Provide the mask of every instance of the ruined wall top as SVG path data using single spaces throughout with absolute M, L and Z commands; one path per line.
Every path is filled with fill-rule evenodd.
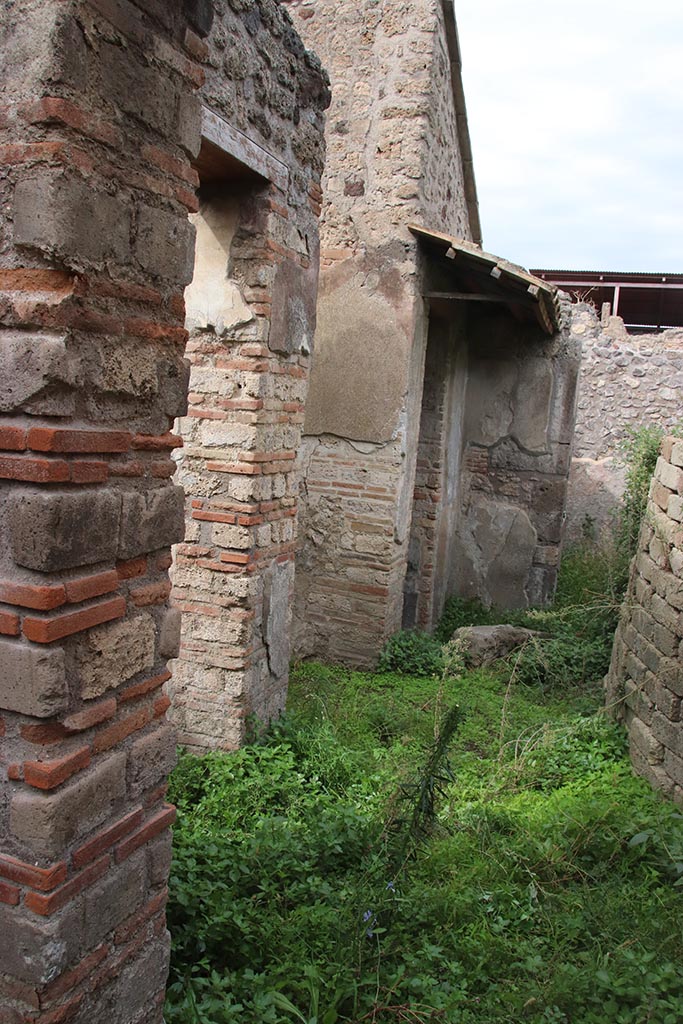
M 396 236 L 399 229 L 414 219 L 462 237 L 471 238 L 463 165 L 458 140 L 458 126 L 444 4 L 439 0 L 305 0 L 285 0 L 305 41 L 319 54 L 332 82 L 332 100 L 327 123 L 327 164 L 324 180 L 326 203 L 321 226 L 321 239 L 324 249 L 377 248 Z
M 683 330 L 673 329 L 656 334 L 629 335 L 619 317 L 610 317 L 597 331 L 591 330 L 585 339 L 581 394 L 578 408 L 575 455 L 596 459 L 613 455 L 617 452 L 629 429 L 648 423 L 655 423 L 670 431 L 680 419 L 683 394 Z
M 206 80 L 202 90 L 202 100 L 212 109 L 292 169 L 307 168 L 319 179 L 325 159 L 323 129 L 324 112 L 330 101 L 329 80 L 317 56 L 306 49 L 286 9 L 273 0 L 214 0 L 211 30 L 206 38 L 207 50 L 204 60 Z

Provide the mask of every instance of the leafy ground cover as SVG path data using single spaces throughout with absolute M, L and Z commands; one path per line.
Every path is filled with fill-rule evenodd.
M 423 641 L 402 635 L 386 648 L 382 673 L 366 674 L 310 663 L 293 671 L 288 714 L 269 734 L 236 754 L 182 758 L 172 778 L 171 798 L 178 806 L 169 913 L 173 949 L 166 1024 L 394 1022 L 625 1024 L 678 1024 L 683 1018 L 683 955 L 681 902 L 683 874 L 683 820 L 679 812 L 631 775 L 622 732 L 601 711 L 602 694 L 597 681 L 606 667 L 619 593 L 609 561 L 588 549 L 566 559 L 556 605 L 551 612 L 527 613 L 519 619 L 549 635 L 493 669 L 466 671 L 461 647 L 433 645 L 427 657 Z M 477 606 L 450 602 L 438 639 L 445 642 L 456 625 L 501 617 Z

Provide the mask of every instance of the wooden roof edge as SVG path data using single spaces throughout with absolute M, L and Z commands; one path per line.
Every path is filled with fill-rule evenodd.
M 560 327 L 560 308 L 557 289 L 555 285 L 531 274 L 523 268 L 505 259 L 486 252 L 471 241 L 428 229 L 410 222 L 407 229 L 419 239 L 439 243 L 444 247 L 444 255 L 450 250 L 454 251 L 457 261 L 457 254 L 461 253 L 466 257 L 474 260 L 490 268 L 491 275 L 497 280 L 522 289 L 529 300 L 539 308 L 537 315 L 540 323 L 549 334 L 555 333 Z

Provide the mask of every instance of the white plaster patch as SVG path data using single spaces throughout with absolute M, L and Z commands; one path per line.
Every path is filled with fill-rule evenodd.
M 239 204 L 231 197 L 221 197 L 202 202 L 197 213 L 189 216 L 196 229 L 195 267 L 192 281 L 185 291 L 186 313 L 186 325 L 187 329 L 214 330 L 218 336 L 225 336 L 231 328 L 247 324 L 255 318 L 244 298 L 237 283 L 228 277 L 228 269 L 230 250 L 237 227 L 239 215 Z

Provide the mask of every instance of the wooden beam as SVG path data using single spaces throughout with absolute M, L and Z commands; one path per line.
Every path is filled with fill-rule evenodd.
M 202 110 L 202 137 L 264 178 L 271 181 L 285 192 L 289 186 L 289 172 L 286 165 L 212 111 L 203 105 Z
M 493 303 L 500 303 L 505 304 L 508 300 L 504 297 L 476 293 L 460 292 L 429 292 L 424 295 L 425 298 L 458 301 L 469 301 Z

